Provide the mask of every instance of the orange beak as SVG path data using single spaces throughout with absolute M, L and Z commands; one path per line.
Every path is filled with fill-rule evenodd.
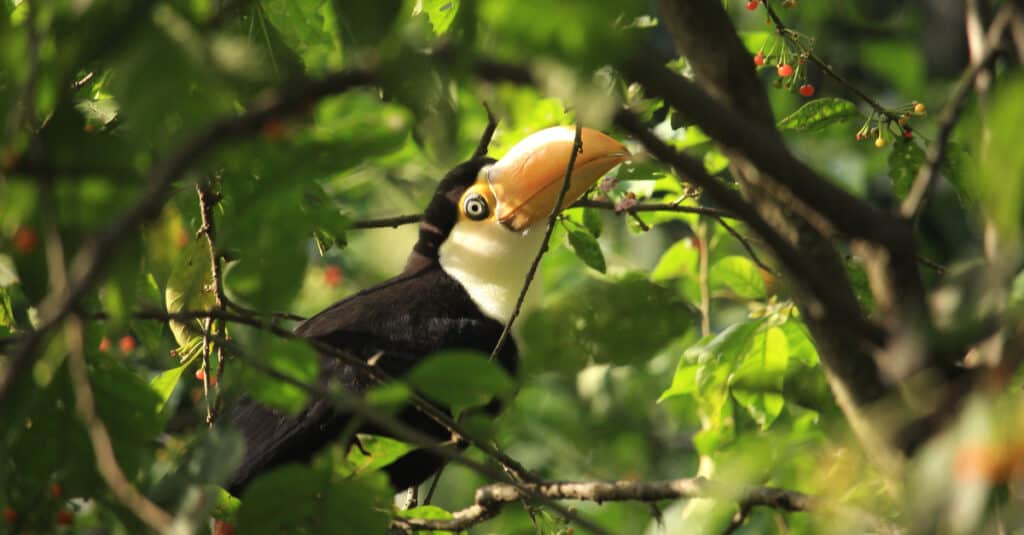
M 575 131 L 573 127 L 560 126 L 546 129 L 530 135 L 512 147 L 507 154 L 489 168 L 487 178 L 497 202 L 496 215 L 499 221 L 512 230 L 519 231 L 549 217 L 553 210 L 563 183 L 574 143 Z M 582 145 L 569 178 L 569 186 L 562 203 L 557 209 L 562 210 L 573 203 L 607 172 L 630 156 L 629 151 L 618 141 L 596 130 L 583 128 L 581 134 Z

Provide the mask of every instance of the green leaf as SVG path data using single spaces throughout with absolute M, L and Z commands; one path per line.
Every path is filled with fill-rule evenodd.
M 860 115 L 856 107 L 852 102 L 839 98 L 829 97 L 814 100 L 807 103 L 778 123 L 778 127 L 782 130 L 805 132 L 817 131 L 833 124 L 840 123 Z
M 712 175 L 718 174 L 726 169 L 729 164 L 729 159 L 716 149 L 711 149 L 705 153 L 703 160 L 703 164 L 707 172 Z
M 408 383 L 428 397 L 448 406 L 457 414 L 470 407 L 485 405 L 495 398 L 506 399 L 515 391 L 515 384 L 505 371 L 481 353 L 465 351 L 446 351 L 431 356 L 412 369 L 407 376 Z
M 598 238 L 601 236 L 603 229 L 603 223 L 599 210 L 592 208 L 584 208 L 582 213 L 583 225 L 594 238 Z
M 657 401 L 659 403 L 666 399 L 682 395 L 695 393 L 697 389 L 696 380 L 698 366 L 687 363 L 684 359 L 680 359 L 674 374 L 672 382 L 668 389 L 663 392 Z
M 770 389 L 777 392 L 781 392 L 790 357 L 786 333 L 778 327 L 773 327 L 756 333 L 751 341 L 749 349 L 736 367 L 730 379 L 730 384 L 735 387 L 761 390 Z
M 252 346 L 260 348 L 259 357 L 263 360 L 263 364 L 298 381 L 311 385 L 317 380 L 319 368 L 317 354 L 308 344 L 301 341 L 283 339 L 261 332 L 253 341 Z M 294 414 L 301 410 L 308 402 L 308 391 L 270 376 L 254 368 L 243 364 L 242 380 L 247 393 L 255 399 L 269 406 Z
M 373 2 L 367 2 L 363 0 L 332 0 L 340 33 L 346 45 L 360 47 L 373 47 L 389 36 L 402 6 L 401 0 L 384 0 Z
M 389 517 L 383 511 L 390 510 L 386 478 L 380 477 L 351 479 L 334 483 L 328 470 L 317 470 L 305 465 L 288 464 L 258 478 L 246 489 L 242 497 L 242 504 L 238 512 L 238 532 L 257 535 L 278 535 L 282 533 L 336 534 L 385 533 Z
M 452 513 L 439 507 L 432 505 L 425 505 L 410 509 L 398 511 L 398 516 L 405 518 L 413 518 L 435 520 L 448 520 L 454 518 Z M 429 531 L 417 531 L 417 535 L 449 535 L 453 532 L 447 531 L 437 531 L 431 530 Z M 460 531 L 459 534 L 464 534 L 466 531 Z
M 698 271 L 699 251 L 692 246 L 692 242 L 688 237 L 678 241 L 664 252 L 656 265 L 650 274 L 650 280 L 655 283 L 662 282 L 679 277 L 696 275 Z
M 174 390 L 181 376 L 191 363 L 191 358 L 189 361 L 182 365 L 162 372 L 151 380 L 150 385 L 158 394 L 162 400 L 158 406 L 158 411 L 162 411 Z
M 899 140 L 894 143 L 888 159 L 889 172 L 892 183 L 893 193 L 900 199 L 904 199 L 908 193 L 917 173 L 925 159 L 924 151 L 912 140 Z
M 359 447 L 351 447 L 346 457 L 347 467 L 346 474 L 359 474 L 374 471 L 389 465 L 406 454 L 416 449 L 413 445 L 387 437 L 367 434 L 357 434 Z
M 440 36 L 446 33 L 452 23 L 455 19 L 459 9 L 460 0 L 418 0 L 414 10 L 414 14 L 426 13 L 436 35 Z
M 590 233 L 576 230 L 571 230 L 568 235 L 569 242 L 576 255 L 586 264 L 590 267 L 602 273 L 606 272 L 606 265 L 604 257 L 599 244 L 595 238 Z
M 762 275 L 759 268 L 749 258 L 742 256 L 729 256 L 718 260 L 710 270 L 710 285 L 712 289 L 728 288 L 739 297 L 749 299 L 755 299 L 764 297 L 766 292 Z
M 172 314 L 185 311 L 208 310 L 215 305 L 216 298 L 209 289 L 212 285 L 212 276 L 209 250 L 206 241 L 195 239 L 190 241 L 182 253 L 167 282 L 165 293 L 165 306 L 168 313 Z M 169 321 L 172 332 L 180 347 L 188 346 L 201 332 L 202 323 L 199 319 L 186 322 Z
M 640 274 L 631 274 L 614 281 L 588 279 L 573 288 L 558 300 L 524 318 L 522 334 L 526 364 L 547 369 L 565 369 L 578 370 L 581 365 L 591 360 L 600 363 L 633 364 L 644 362 L 672 340 L 685 334 L 693 322 L 694 310 L 671 290 L 652 283 Z

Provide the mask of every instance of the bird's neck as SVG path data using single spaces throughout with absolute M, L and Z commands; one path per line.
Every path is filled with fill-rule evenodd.
M 443 270 L 462 285 L 476 305 L 485 315 L 504 324 L 509 321 L 531 265 L 539 250 L 544 236 L 543 225 L 538 225 L 521 232 L 513 232 L 500 225 L 474 224 L 458 224 L 453 227 L 446 240 L 440 245 L 438 259 Z

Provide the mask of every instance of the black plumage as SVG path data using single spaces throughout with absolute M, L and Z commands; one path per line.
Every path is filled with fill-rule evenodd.
M 417 241 L 402 273 L 396 277 L 336 303 L 298 326 L 295 331 L 299 335 L 325 342 L 361 359 L 368 359 L 380 352 L 376 365 L 392 377 L 400 377 L 429 355 L 443 349 L 468 349 L 490 354 L 504 328 L 501 323 L 484 315 L 461 285 L 441 268 L 438 258 L 439 249 L 458 219 L 457 203 L 465 190 L 474 183 L 481 168 L 494 160 L 478 157 L 457 166 L 442 180 L 426 210 Z M 308 461 L 315 453 L 338 438 L 350 419 L 350 415 L 336 411 L 328 400 L 316 399 L 294 417 L 260 404 L 250 398 L 242 398 L 226 419 L 244 435 L 247 447 L 243 462 L 225 488 L 238 495 L 253 477 L 284 463 Z M 442 458 L 423 450 L 415 450 L 385 469 L 395 489 L 401 489 L 421 483 L 443 465 Z M 360 371 L 331 356 L 322 355 L 320 359 L 320 380 L 324 385 L 333 380 L 360 395 L 373 385 L 372 380 Z M 399 418 L 416 429 L 444 441 L 450 438 L 449 431 L 410 406 L 400 412 Z M 516 367 L 515 343 L 509 340 L 498 357 L 499 362 L 513 375 Z M 387 434 L 365 424 L 358 432 Z

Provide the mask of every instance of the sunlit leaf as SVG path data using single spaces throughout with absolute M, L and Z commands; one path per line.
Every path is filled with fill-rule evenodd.
M 407 378 L 408 382 L 427 397 L 442 403 L 452 408 L 453 412 L 458 413 L 467 408 L 487 404 L 493 399 L 504 399 L 515 390 L 514 382 L 502 368 L 482 354 L 462 351 L 449 351 L 428 357 L 408 373 Z M 472 377 L 474 381 L 466 381 L 464 377 Z
M 778 127 L 783 130 L 806 132 L 818 131 L 830 125 L 846 121 L 859 116 L 856 105 L 849 101 L 841 98 L 828 97 L 814 100 L 807 103 L 791 114 L 779 121 Z

